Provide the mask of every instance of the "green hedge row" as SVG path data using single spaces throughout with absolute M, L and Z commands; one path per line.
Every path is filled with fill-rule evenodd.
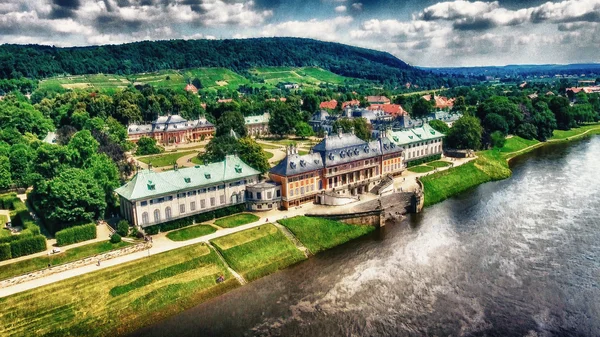
M 23 227 L 23 229 L 19 235 L 13 235 L 0 238 L 0 261 L 32 254 L 46 250 L 46 238 L 40 234 L 40 229 L 32 218 L 26 205 L 17 197 L 15 193 L 10 193 L 0 196 L 0 207 L 3 209 L 9 209 L 11 217 L 12 225 Z
M 0 245 L 0 261 L 2 261 L 10 259 L 12 256 L 11 252 L 10 245 L 9 243 L 3 243 L 1 244 Z
M 441 154 L 436 154 L 438 155 L 434 155 L 418 159 L 410 161 L 407 162 L 407 167 L 411 167 L 416 166 L 429 162 L 439 160 L 441 159 Z
M 3 209 L 11 209 L 11 217 L 12 225 L 15 226 L 23 227 L 23 230 L 20 235 L 25 235 L 26 236 L 30 235 L 34 236 L 40 234 L 40 229 L 37 225 L 34 220 L 31 216 L 27 207 L 14 193 L 11 193 L 0 196 L 0 203 Z
M 4 243 L 0 244 L 0 261 L 32 254 L 46 250 L 46 238 L 42 235 L 37 235 L 33 236 L 26 236 L 8 243 Z
M 89 224 L 67 228 L 60 231 L 56 232 L 55 236 L 57 241 L 57 246 L 63 246 L 80 242 L 95 239 L 97 236 L 97 229 L 94 223 Z
M 245 204 L 241 204 L 237 205 L 231 206 L 213 211 L 205 212 L 184 218 L 171 221 L 157 225 L 146 227 L 144 229 L 145 233 L 149 235 L 154 235 L 160 232 L 165 232 L 189 226 L 195 224 L 205 222 L 217 218 L 225 217 L 227 216 L 245 211 Z

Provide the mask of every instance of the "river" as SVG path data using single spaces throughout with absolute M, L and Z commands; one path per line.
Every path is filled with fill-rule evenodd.
M 261 279 L 135 333 L 139 336 L 459 336 L 600 336 L 600 136 L 573 143 L 547 146 L 512 161 L 513 177 L 502 181 L 485 184 L 452 199 L 426 209 L 423 213 L 377 231 L 371 235 L 322 253 L 300 264 Z

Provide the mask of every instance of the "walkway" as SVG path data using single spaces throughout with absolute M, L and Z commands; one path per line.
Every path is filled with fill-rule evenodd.
M 190 161 L 193 158 L 197 157 L 200 152 L 194 152 L 196 153 L 189 154 L 179 158 L 176 162 L 177 162 L 178 167 L 192 167 L 198 164 L 196 164 Z

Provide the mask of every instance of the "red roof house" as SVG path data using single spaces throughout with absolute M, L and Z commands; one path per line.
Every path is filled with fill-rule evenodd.
M 358 100 L 350 100 L 352 101 L 347 101 L 342 103 L 342 109 L 343 109 L 349 106 L 351 107 L 355 106 L 359 106 L 360 105 L 360 101 Z
M 187 84 L 184 90 L 189 92 L 196 93 L 198 92 L 198 89 L 192 84 Z
M 320 107 L 322 109 L 327 109 L 334 110 L 337 106 L 337 100 L 333 99 L 329 101 L 327 101 L 321 102 Z
M 402 116 L 407 114 L 407 113 L 400 104 L 372 104 L 367 108 L 368 110 L 377 111 L 381 111 L 385 112 L 385 113 L 396 117 L 397 116 Z

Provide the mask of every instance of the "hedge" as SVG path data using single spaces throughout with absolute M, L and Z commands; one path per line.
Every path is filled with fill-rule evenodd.
M 80 242 L 95 239 L 97 236 L 97 229 L 94 223 L 84 225 L 71 227 L 57 232 L 55 236 L 57 241 L 57 246 L 63 246 Z
M 418 159 L 410 161 L 407 162 L 407 167 L 411 167 L 416 166 L 429 162 L 439 160 L 441 159 L 441 154 L 436 154 L 438 155 L 434 155 Z
M 11 250 L 10 245 L 9 243 L 3 243 L 1 244 L 0 245 L 0 261 L 8 260 L 8 259 L 12 258 Z
M 42 235 L 32 236 L 26 237 L 20 240 L 14 241 L 10 243 L 11 254 L 11 258 L 15 258 L 23 256 L 32 254 L 46 250 L 46 238 Z
M 193 225 L 194 224 L 205 222 L 217 218 L 225 217 L 231 215 L 245 211 L 245 204 L 239 204 L 207 212 L 206 212 L 187 217 L 152 226 L 146 227 L 144 229 L 145 233 L 149 235 L 154 235 L 160 232 L 165 232 Z

